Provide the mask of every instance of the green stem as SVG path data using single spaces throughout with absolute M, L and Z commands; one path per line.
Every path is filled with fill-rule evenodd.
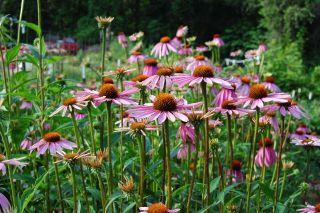
M 277 166 L 276 179 L 276 183 L 275 194 L 274 201 L 273 212 L 276 212 L 276 208 L 278 199 L 278 197 L 279 189 L 278 191 L 279 186 L 279 182 L 281 166 L 281 162 L 283 149 L 283 145 L 285 138 L 285 128 L 284 130 L 285 117 L 283 116 L 281 116 L 281 131 L 279 148 L 278 157 Z
M 138 139 L 139 146 L 140 152 L 140 180 L 139 187 L 140 201 L 140 205 L 143 206 L 144 204 L 144 194 L 145 176 L 144 168 L 145 166 L 145 152 L 144 139 L 143 141 L 144 136 L 142 135 L 143 134 L 139 135 L 137 139 Z
M 229 163 L 230 167 L 230 170 L 232 170 L 233 158 L 233 151 L 232 136 L 231 119 L 231 115 L 227 113 L 227 118 L 228 134 L 228 139 L 230 154 L 230 159 Z M 231 186 L 232 183 L 232 175 L 229 176 L 229 182 Z
M 63 197 L 61 189 L 61 184 L 59 175 L 59 171 L 58 168 L 57 163 L 54 162 L 53 164 L 54 164 L 54 168 L 56 177 L 57 188 L 59 197 L 59 202 L 62 213 L 64 212 Z M 54 161 L 54 157 L 53 160 Z
M 101 64 L 101 75 L 102 85 L 103 83 L 103 76 L 105 69 L 105 61 L 106 45 L 106 28 L 104 28 L 106 27 L 102 28 L 102 53 L 101 58 L 102 56 L 101 61 L 102 59 Z
M 70 168 L 72 177 L 72 181 L 73 195 L 73 204 L 74 204 L 73 208 L 73 212 L 76 213 L 77 213 L 77 186 L 75 174 L 74 165 L 70 165 Z
M 170 209 L 171 207 L 172 196 L 171 191 L 172 191 L 171 186 L 171 174 L 170 149 L 169 131 L 169 122 L 167 118 L 164 123 L 164 129 L 165 143 L 166 157 L 167 175 L 167 196 L 166 203 L 168 208 Z
M 190 212 L 191 200 L 192 195 L 195 182 L 196 176 L 197 163 L 198 159 L 199 145 L 200 141 L 199 140 L 199 128 L 195 128 L 195 137 L 196 149 L 194 158 L 193 162 L 194 166 L 192 172 L 192 178 L 189 189 L 187 204 L 187 211 L 185 212 L 189 213 Z
M 281 199 L 283 194 L 285 183 L 287 175 L 287 171 L 288 170 L 284 169 L 283 180 L 282 178 L 282 183 L 280 191 L 279 199 Z
M 112 117 L 111 102 L 107 102 L 107 116 L 108 134 L 107 140 L 108 146 L 108 158 L 109 174 L 108 191 L 108 195 L 111 196 L 113 191 L 113 177 L 112 160 L 112 123 Z M 107 178 L 108 180 L 108 177 Z
M 83 187 L 85 200 L 86 204 L 86 211 L 89 212 L 90 212 L 89 205 L 88 196 L 86 186 L 86 179 L 84 175 L 83 168 L 82 164 L 80 162 L 80 171 L 82 183 Z
M 253 174 L 254 164 L 254 159 L 256 148 L 257 137 L 258 131 L 259 121 L 260 109 L 258 108 L 256 108 L 256 114 L 255 121 L 254 134 L 252 144 L 251 157 L 249 163 L 249 177 L 247 181 L 246 204 L 246 212 L 249 213 L 250 207 L 250 203 L 251 187 L 251 183 Z
M 106 195 L 104 187 L 99 171 L 97 171 L 97 174 L 99 185 L 101 197 L 101 203 L 103 208 L 103 212 L 105 212 L 106 202 L 105 195 Z
M 76 136 L 76 140 L 78 148 L 80 149 L 81 145 L 80 144 L 81 139 L 80 141 L 80 135 L 78 129 L 77 123 L 76 121 L 74 109 L 72 107 L 72 110 L 70 111 L 73 124 L 74 130 L 74 132 Z
M 97 152 L 96 145 L 96 144 L 94 136 L 94 129 L 92 117 L 91 106 L 91 104 L 89 104 L 88 107 L 88 115 L 89 119 L 90 131 L 91 140 L 93 145 L 94 154 L 96 155 L 96 150 Z
M 209 202 L 210 192 L 209 171 L 209 133 L 208 118 L 204 119 L 204 159 L 204 182 L 206 186 L 205 206 L 208 206 Z M 204 114 L 208 112 L 208 103 L 207 94 L 206 83 L 202 81 L 201 86 L 204 104 Z

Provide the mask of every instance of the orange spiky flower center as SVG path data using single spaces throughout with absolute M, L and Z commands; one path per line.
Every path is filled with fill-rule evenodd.
M 140 74 L 138 75 L 133 78 L 132 77 L 132 81 L 137 82 L 141 82 L 147 79 L 149 77 L 146 75 Z
M 174 96 L 168 93 L 161 93 L 157 96 L 156 96 L 154 104 L 154 109 L 161 111 L 175 111 L 177 108 L 177 104 Z
M 268 93 L 264 85 L 260 84 L 256 84 L 252 86 L 251 87 L 249 93 L 249 97 L 253 99 L 259 99 L 267 97 Z
M 137 56 L 141 55 L 141 52 L 137 51 L 136 51 L 132 53 L 132 55 Z
M 273 145 L 273 141 L 268 137 L 264 137 L 266 138 L 261 139 L 259 142 L 260 147 L 263 147 L 263 145 L 266 147 L 272 147 Z
M 175 67 L 175 73 L 183 73 L 183 67 L 179 66 Z
M 276 116 L 276 112 L 270 111 L 269 111 L 265 114 L 269 117 L 275 117 Z
M 157 64 L 157 60 L 153 59 L 148 59 L 144 60 L 144 65 L 147 66 L 156 66 Z
M 103 77 L 103 83 L 106 84 L 114 84 L 114 82 L 112 78 L 108 77 Z
M 174 70 L 168 67 L 160 67 L 157 71 L 157 75 L 162 76 L 169 76 L 173 74 L 174 72 Z
M 72 97 L 73 98 L 68 98 L 63 101 L 63 105 L 66 106 L 70 106 L 77 103 L 77 102 L 76 98 Z
M 222 103 L 222 107 L 223 109 L 234 110 L 236 109 L 236 105 L 235 105 L 234 101 L 230 100 L 227 100 Z
M 143 130 L 147 127 L 146 126 L 143 122 L 135 122 L 130 125 L 130 129 L 135 131 L 136 130 Z
M 105 97 L 110 99 L 114 99 L 118 97 L 118 89 L 112 84 L 105 84 L 100 88 L 99 95 L 100 97 L 105 96 Z
M 251 80 L 249 77 L 245 76 L 241 78 L 242 83 L 246 84 L 250 84 Z
M 201 55 L 197 55 L 193 57 L 198 61 L 202 61 L 205 60 L 205 56 Z
M 193 76 L 196 77 L 214 77 L 214 73 L 213 69 L 209 66 L 205 65 L 200 65 L 196 67 L 193 73 Z
M 151 204 L 148 208 L 147 213 L 166 213 L 168 212 L 168 208 L 162 203 L 153 203 L 155 204 Z
M 241 161 L 237 160 L 233 160 L 232 163 L 232 170 L 236 171 L 240 171 L 242 166 L 242 165 Z
M 5 160 L 6 157 L 4 156 L 6 155 L 0 154 L 0 162 L 4 160 Z
M 44 135 L 44 140 L 47 142 L 56 142 L 60 140 L 61 138 L 60 134 L 57 132 L 49 132 Z
M 77 153 L 75 153 L 71 152 L 73 153 L 68 153 L 64 154 L 64 158 L 70 160 L 74 159 L 80 155 Z
M 274 77 L 272 76 L 267 76 L 265 80 L 266 82 L 270 83 L 274 83 L 275 81 Z
M 162 43 L 169 43 L 170 41 L 170 37 L 166 36 L 165 36 L 161 38 L 160 41 Z
M 320 212 L 320 203 L 319 203 L 315 205 L 315 210 L 317 213 Z

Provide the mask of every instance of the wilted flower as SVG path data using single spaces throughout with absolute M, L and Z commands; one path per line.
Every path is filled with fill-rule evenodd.
M 130 41 L 136 41 L 140 39 L 144 36 L 144 32 L 140 31 L 138 32 L 133 34 L 129 36 Z
M 232 163 L 232 168 L 227 170 L 227 176 L 232 176 L 232 182 L 235 183 L 242 182 L 243 180 L 243 175 L 241 171 L 242 164 L 240 160 L 233 160 Z
M 10 165 L 18 167 L 22 167 L 27 165 L 29 163 L 22 162 L 23 159 L 25 159 L 25 157 L 18 158 L 6 159 L 6 156 L 2 154 L 0 154 L 0 170 L 2 173 L 2 175 L 5 175 L 6 173 L 6 165 Z M 0 201 L 1 203 L 1 199 Z
M 104 29 L 108 27 L 114 19 L 114 17 L 106 17 L 98 16 L 95 18 L 98 24 L 98 27 L 102 29 Z
M 149 206 L 147 207 L 139 207 L 139 213 L 176 213 L 180 211 L 180 209 L 168 209 L 166 205 L 162 203 L 154 203 Z
M 186 55 L 191 55 L 192 53 L 192 47 L 191 49 L 190 45 L 187 44 L 183 46 L 179 49 L 178 54 L 181 55 L 188 56 Z
M 60 151 L 56 153 L 57 157 L 61 160 L 57 161 L 56 162 L 56 163 L 64 161 L 67 162 L 74 162 L 78 160 L 80 160 L 90 155 L 91 154 L 87 151 L 82 152 L 78 151 L 79 152 L 73 152 L 67 153 L 61 150 L 62 151 Z
M 178 138 L 182 138 L 180 139 L 184 142 L 186 142 L 190 141 L 194 143 L 195 141 L 195 130 L 193 126 L 191 124 L 182 122 L 179 128 L 178 129 L 176 136 Z
M 132 177 L 130 177 L 124 176 L 124 181 L 120 181 L 118 184 L 118 186 L 120 189 L 122 191 L 126 193 L 129 193 L 133 192 L 134 188 L 134 182 Z
M 25 139 L 21 142 L 20 147 L 22 150 L 29 150 L 29 149 L 32 145 L 32 140 L 31 140 L 27 138 Z
M 294 165 L 294 162 L 290 161 L 287 161 L 283 160 L 282 163 L 283 170 L 287 170 L 291 169 Z
M 265 125 L 268 124 L 270 124 L 277 133 L 279 130 L 279 123 L 276 116 L 276 113 L 271 111 L 267 111 L 264 115 L 259 118 L 259 123 L 261 123 Z

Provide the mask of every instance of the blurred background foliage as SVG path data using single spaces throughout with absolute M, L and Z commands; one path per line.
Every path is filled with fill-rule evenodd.
M 122 30 L 128 35 L 141 30 L 145 32 L 145 44 L 151 45 L 165 35 L 174 36 L 178 25 L 188 25 L 190 30 L 189 35 L 196 35 L 198 44 L 211 40 L 213 33 L 220 33 L 226 44 L 221 51 L 226 58 L 230 52 L 239 49 L 245 50 L 257 48 L 260 41 L 266 42 L 270 48 L 266 55 L 266 71 L 272 73 L 277 79 L 277 83 L 286 91 L 298 90 L 303 87 L 301 95 L 307 97 L 311 91 L 314 97 L 320 97 L 320 89 L 317 83 L 320 76 L 319 56 L 320 50 L 320 0 L 78 0 L 74 1 L 68 0 L 42 0 L 43 12 L 43 26 L 45 35 L 54 35 L 58 37 L 72 36 L 85 46 L 99 43 L 99 33 L 94 16 L 115 16 L 111 29 L 115 36 Z M 18 1 L 8 0 L 1 0 L 0 5 L 0 14 L 8 14 L 13 17 L 18 17 L 19 10 Z M 25 0 L 24 19 L 30 22 L 36 22 L 36 1 Z M 23 37 L 22 41 L 32 42 L 32 32 L 27 36 Z M 12 27 L 12 34 L 15 35 L 15 27 Z

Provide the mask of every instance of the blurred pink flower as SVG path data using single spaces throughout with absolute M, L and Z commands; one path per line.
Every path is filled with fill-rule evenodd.
M 0 206 L 1 208 L 4 213 L 8 213 L 12 212 L 11 210 L 11 206 L 9 201 L 1 192 L 0 194 Z
M 179 26 L 179 28 L 178 28 L 176 33 L 176 37 L 183 37 L 187 35 L 188 31 L 188 26 L 181 26 L 183 25 Z
M 261 84 L 265 85 L 266 88 L 272 92 L 281 92 L 280 88 L 274 83 L 275 81 L 273 77 L 271 76 L 267 76 L 265 80 L 266 81 Z
M 169 55 L 170 52 L 177 52 L 176 48 L 172 45 L 170 41 L 170 37 L 166 36 L 165 36 L 161 38 L 159 43 L 156 44 L 153 48 L 151 52 L 151 54 L 155 56 L 156 57 L 161 58 L 166 56 Z
M 192 53 L 192 47 L 191 49 L 190 45 L 185 45 L 179 49 L 178 54 L 181 55 L 185 56 L 193 54 Z
M 269 167 L 274 164 L 277 160 L 277 155 L 273 147 L 273 143 L 271 139 L 267 137 L 264 138 L 259 141 L 260 148 L 255 157 L 255 164 L 260 167 L 264 166 Z M 263 146 L 264 144 L 264 148 Z
M 143 74 L 147 76 L 151 76 L 156 74 L 158 68 L 157 63 L 158 62 L 154 59 L 146 59 L 144 62 Z
M 32 103 L 31 101 L 22 101 L 22 104 L 20 105 L 20 109 L 32 109 L 33 104 Z
M 16 167 L 20 167 L 20 168 L 25 166 L 29 163 L 22 162 L 23 159 L 25 159 L 25 157 L 18 158 L 6 159 L 6 156 L 2 154 L 0 154 L 0 170 L 2 173 L 2 175 L 5 175 L 6 173 L 6 165 L 11 165 Z
M 204 65 L 209 66 L 213 68 L 212 64 L 208 61 L 206 57 L 202 55 L 197 55 L 195 56 L 194 56 L 187 66 L 186 69 L 191 71 L 193 74 L 193 72 L 197 66 Z
M 220 34 L 214 34 L 213 39 L 212 41 L 215 46 L 220 47 L 224 46 L 224 41 L 221 39 Z
M 142 61 L 146 59 L 147 57 L 141 53 L 137 51 L 135 53 L 134 51 L 128 59 L 128 62 L 132 64 L 133 63 L 137 63 L 138 61 Z
M 29 149 L 32 145 L 32 140 L 31 140 L 27 138 L 25 139 L 21 142 L 20 147 L 22 150 L 29 150 Z
M 119 32 L 118 35 L 118 42 L 122 47 L 123 48 L 127 48 L 128 46 L 127 38 L 126 37 L 124 32 Z
M 196 148 L 195 149 L 195 145 L 189 142 L 187 143 L 183 143 L 181 144 L 179 149 L 177 153 L 177 159 L 183 159 L 181 160 L 187 159 L 189 148 L 190 145 L 190 149 L 191 153 L 190 154 L 194 152 Z

